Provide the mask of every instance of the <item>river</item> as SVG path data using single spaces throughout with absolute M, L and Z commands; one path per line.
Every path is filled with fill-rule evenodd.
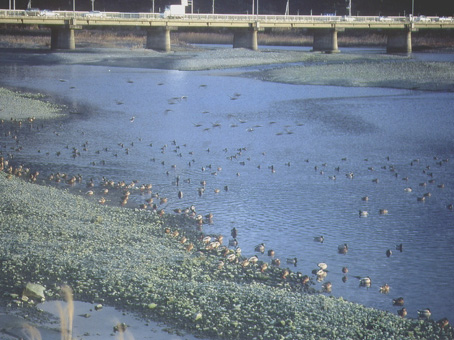
M 56 173 L 81 174 L 86 182 L 92 178 L 96 195 L 90 199 L 100 199 L 102 179 L 153 185 L 153 193 L 168 199 L 166 204 L 156 204 L 168 212 L 193 205 L 205 214 L 213 213 L 213 222 L 204 226 L 206 234 L 222 234 L 228 239 L 234 226 L 238 232 L 237 240 L 244 254 L 253 255 L 256 244 L 265 243 L 266 252 L 258 256 L 268 261 L 267 251 L 273 249 L 283 265 L 309 275 L 319 262 L 327 262 L 329 274 L 325 281 L 333 282 L 332 295 L 368 306 L 396 313 L 392 300 L 403 296 L 409 317 L 417 318 L 417 309 L 430 308 L 434 319 L 445 317 L 454 320 L 454 293 L 451 286 L 454 264 L 454 238 L 453 211 L 447 207 L 454 202 L 454 118 L 452 114 L 453 94 L 449 93 L 379 88 L 359 88 L 281 84 L 225 75 L 225 71 L 180 71 L 77 65 L 29 66 L 11 63 L 0 67 L 2 85 L 45 93 L 51 100 L 67 104 L 71 113 L 68 117 L 17 129 L 18 142 L 3 134 L 0 140 L 2 153 L 14 153 L 14 161 L 40 171 L 43 178 Z M 133 189 L 128 206 L 137 208 L 151 196 Z M 358 278 L 368 276 L 373 280 L 370 288 L 360 287 Z M 120 197 L 105 195 L 108 203 L 119 205 Z M 348 253 L 339 255 L 337 246 L 348 243 Z M 379 293 L 379 287 L 386 283 L 390 285 L 390 294 Z M 83 184 L 71 189 L 84 194 L 88 189 Z M 297 265 L 285 263 L 287 258 L 297 258 Z M 313 241 L 316 236 L 324 236 L 324 243 Z M 359 210 L 368 211 L 368 217 L 360 217 Z M 7 121 L 0 129 L 7 130 L 11 127 Z M 452 54 L 440 56 L 452 61 Z M 422 54 L 420 58 L 430 59 L 430 55 Z M 342 267 L 348 267 L 348 274 L 342 272 Z M 395 247 L 403 244 L 402 252 Z

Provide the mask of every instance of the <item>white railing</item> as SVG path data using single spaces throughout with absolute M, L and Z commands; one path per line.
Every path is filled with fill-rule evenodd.
M 90 18 L 98 20 L 110 19 L 127 20 L 180 20 L 203 21 L 242 22 L 261 22 L 308 23 L 337 23 L 341 22 L 364 23 L 408 23 L 412 22 L 417 23 L 454 23 L 453 17 L 428 17 L 424 16 L 414 17 L 392 16 L 385 17 L 381 16 L 342 16 L 320 15 L 261 15 L 239 14 L 189 14 L 176 18 L 163 18 L 163 14 L 157 13 L 123 12 L 96 12 L 96 13 L 85 11 L 51 11 L 52 17 L 65 18 L 81 18 L 85 19 Z M 40 16 L 45 17 L 49 15 L 49 12 L 28 13 L 26 10 L 7 10 L 0 10 L 0 17 L 19 17 Z

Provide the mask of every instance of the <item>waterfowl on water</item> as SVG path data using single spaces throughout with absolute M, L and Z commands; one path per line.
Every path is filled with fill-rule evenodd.
M 348 246 L 345 242 L 344 244 L 338 246 L 338 253 L 341 254 L 346 254 L 348 251 Z
M 429 308 L 425 308 L 427 309 L 419 310 L 417 311 L 418 315 L 419 318 L 422 319 L 429 319 L 431 316 L 431 312 Z
M 322 262 L 323 263 L 318 263 L 317 266 L 322 270 L 326 270 L 328 266 L 327 264 Z
M 396 250 L 399 250 L 401 253 L 403 250 L 403 244 L 401 243 L 397 245 L 396 246 Z
M 235 239 L 230 239 L 229 242 L 229 246 L 235 247 L 238 246 L 238 241 Z
M 329 293 L 332 291 L 332 284 L 331 282 L 327 282 L 323 284 L 322 287 L 323 291 Z
M 386 256 L 389 257 L 392 255 L 392 252 L 389 248 L 386 252 Z
M 342 269 L 342 273 L 346 274 L 347 272 L 348 274 L 348 267 L 343 267 Z
M 275 255 L 275 251 L 271 249 L 268 251 L 268 256 L 273 257 Z
M 379 292 L 383 294 L 388 294 L 390 289 L 390 286 L 388 284 L 384 284 L 384 285 L 380 287 Z
M 400 297 L 396 299 L 393 299 L 393 305 L 396 306 L 403 306 L 404 304 L 404 298 L 402 297 Z
M 369 213 L 367 211 L 359 210 L 359 217 L 367 217 Z
M 266 244 L 262 243 L 260 244 L 255 247 L 255 251 L 258 252 L 262 253 L 262 255 L 265 251 L 265 245 Z
M 323 243 L 324 241 L 324 236 L 316 236 L 318 237 L 314 237 L 314 241 L 317 242 Z
M 234 228 L 232 228 L 231 233 L 232 238 L 235 239 L 237 238 L 237 230 L 234 226 Z
M 380 215 L 387 215 L 388 214 L 388 210 L 386 209 L 380 209 L 379 212 Z
M 296 257 L 292 258 L 287 258 L 286 261 L 288 264 L 293 264 L 296 268 L 297 264 L 297 260 L 298 261 Z
M 371 285 L 371 281 L 370 277 L 365 277 L 360 279 L 360 286 L 366 287 L 370 287 Z

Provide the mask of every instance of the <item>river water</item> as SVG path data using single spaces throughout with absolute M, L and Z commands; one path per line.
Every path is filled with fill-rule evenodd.
M 47 94 L 53 100 L 67 103 L 72 113 L 69 117 L 17 129 L 19 144 L 9 137 L 1 137 L 2 154 L 13 153 L 15 162 L 40 170 L 42 178 L 57 172 L 83 175 L 84 182 L 93 179 L 96 195 L 89 199 L 99 200 L 103 177 L 111 180 L 153 184 L 153 193 L 168 199 L 167 203 L 157 206 L 168 212 L 194 205 L 201 214 L 213 213 L 213 222 L 203 226 L 205 234 L 223 234 L 227 240 L 233 227 L 238 231 L 237 239 L 244 254 L 253 255 L 256 244 L 265 243 L 266 253 L 257 255 L 268 261 L 267 251 L 272 248 L 284 266 L 309 275 L 319 262 L 327 262 L 329 274 L 325 280 L 332 282 L 332 295 L 365 305 L 397 313 L 391 300 L 403 296 L 409 317 L 417 318 L 417 309 L 431 308 L 434 320 L 444 317 L 454 320 L 454 292 L 451 285 L 454 265 L 454 212 L 447 207 L 454 202 L 454 135 L 453 94 L 448 93 L 376 88 L 358 88 L 278 84 L 224 75 L 224 71 L 194 72 L 76 65 L 30 66 L 11 64 L 0 67 L 2 84 Z M 129 207 L 139 207 L 151 195 L 132 189 Z M 368 276 L 373 280 L 370 288 L 360 287 L 358 278 Z M 118 205 L 121 199 L 113 194 L 104 196 L 111 204 Z M 338 254 L 338 245 L 348 243 L 348 254 Z M 380 294 L 379 287 L 386 283 L 390 285 L 390 294 Z M 297 257 L 297 265 L 287 264 L 285 259 Z M 86 192 L 86 185 L 78 185 L 73 190 Z M 359 217 L 359 210 L 369 211 L 368 217 Z M 315 242 L 314 237 L 323 235 L 324 243 Z M 396 249 L 397 244 L 403 244 L 403 252 Z M 389 214 L 379 214 L 380 209 L 387 209 Z M 343 274 L 342 267 L 348 267 L 349 273 Z M 22 151 L 10 151 L 19 145 Z M 202 181 L 207 182 L 201 195 Z M 388 249 L 392 251 L 391 257 L 385 256 Z M 425 202 L 417 200 L 426 194 Z M 10 129 L 8 122 L 1 129 Z

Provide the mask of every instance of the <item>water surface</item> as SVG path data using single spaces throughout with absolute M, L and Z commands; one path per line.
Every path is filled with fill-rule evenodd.
M 430 307 L 436 320 L 446 316 L 454 320 L 452 281 L 454 262 L 453 212 L 446 207 L 454 201 L 453 159 L 454 137 L 453 97 L 451 93 L 432 93 L 407 90 L 276 84 L 243 78 L 223 76 L 221 72 L 190 72 L 74 65 L 58 66 L 1 66 L 2 84 L 48 94 L 52 100 L 68 102 L 72 113 L 68 118 L 17 128 L 18 143 L 10 137 L 1 137 L 2 154 L 13 153 L 15 161 L 40 170 L 43 178 L 57 172 L 83 175 L 84 183 L 93 178 L 97 194 L 92 199 L 99 200 L 103 178 L 137 184 L 153 183 L 153 194 L 168 198 L 168 202 L 158 206 L 168 212 L 194 204 L 200 214 L 214 214 L 213 223 L 203 225 L 206 234 L 222 234 L 228 239 L 233 226 L 238 230 L 238 241 L 244 255 L 252 255 L 256 244 L 265 243 L 266 250 L 273 249 L 284 266 L 309 275 L 319 262 L 327 262 L 329 273 L 325 280 L 333 283 L 332 295 L 394 313 L 399 309 L 392 305 L 392 299 L 403 296 L 410 317 L 416 318 L 418 309 Z M 136 208 L 152 195 L 133 190 L 129 205 Z M 359 287 L 359 276 L 372 278 L 371 288 Z M 337 254 L 338 245 L 348 243 L 349 251 L 346 255 Z M 379 294 L 379 287 L 387 282 L 391 288 L 389 295 Z M 119 195 L 112 194 L 105 197 L 112 204 L 119 205 Z M 286 263 L 286 258 L 298 258 L 297 267 Z M 358 210 L 367 210 L 370 216 L 360 219 Z M 314 242 L 314 237 L 324 235 L 325 243 Z M 87 189 L 83 184 L 72 189 L 84 193 Z M 417 200 L 426 193 L 432 193 L 423 203 Z M 202 181 L 206 181 L 203 195 L 199 194 Z M 258 256 L 267 261 L 271 260 L 266 253 Z M 380 209 L 388 209 L 388 215 L 379 214 Z M 388 258 L 385 253 L 389 248 L 394 253 Z M 343 267 L 350 268 L 344 280 Z M 394 249 L 402 242 L 403 252 Z M 0 129 L 11 130 L 9 122 Z M 404 192 L 410 186 L 413 192 Z

